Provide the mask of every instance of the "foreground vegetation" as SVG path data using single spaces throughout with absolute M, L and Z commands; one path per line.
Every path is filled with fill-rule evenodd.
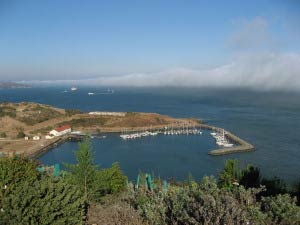
M 299 186 L 289 190 L 286 185 L 278 179 L 265 179 L 261 178 L 259 169 L 251 166 L 240 169 L 237 160 L 228 160 L 218 178 L 210 177 L 204 177 L 201 181 L 197 182 L 190 176 L 186 182 L 165 184 L 167 183 L 146 174 L 140 174 L 140 181 L 136 184 L 128 183 L 118 164 L 114 163 L 111 168 L 103 169 L 93 163 L 93 151 L 87 138 L 84 142 L 79 144 L 79 150 L 75 152 L 77 163 L 72 165 L 65 164 L 66 171 L 61 171 L 60 175 L 54 177 L 51 171 L 38 172 L 38 162 L 21 157 L 0 158 L 0 224 L 133 224 L 283 224 L 300 224 Z

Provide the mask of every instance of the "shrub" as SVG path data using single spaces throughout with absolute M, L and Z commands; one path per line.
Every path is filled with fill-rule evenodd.
M 260 189 L 249 189 L 247 190 L 242 186 L 235 188 L 233 192 L 227 189 L 219 188 L 215 179 L 211 177 L 204 177 L 202 181 L 199 183 L 192 181 L 187 185 L 180 187 L 172 185 L 168 187 L 167 193 L 157 189 L 153 191 L 148 191 L 143 188 L 139 188 L 135 193 L 132 204 L 145 219 L 151 224 L 248 224 L 263 224 L 263 222 L 266 217 L 260 210 L 260 205 L 256 200 L 256 194 L 262 190 Z
M 19 131 L 17 135 L 17 138 L 24 138 L 25 137 L 25 133 L 23 131 Z
M 98 188 L 97 192 L 102 196 L 106 194 L 112 194 L 117 193 L 125 189 L 126 187 L 127 177 L 123 174 L 121 170 L 118 162 L 114 162 L 116 163 L 113 163 L 111 168 L 104 169 L 97 171 L 97 183 Z
M 68 184 L 61 178 L 55 179 L 44 174 L 40 174 L 37 170 L 37 162 L 21 157 L 14 157 L 12 158 L 0 158 L 0 208 L 2 209 L 0 213 L 0 224 L 83 224 L 84 216 L 85 215 L 82 194 L 77 188 Z
M 228 189 L 235 187 L 233 186 L 237 186 L 235 184 L 239 182 L 241 178 L 241 171 L 239 167 L 238 162 L 235 158 L 235 160 L 231 159 L 226 161 L 223 171 L 220 172 L 219 177 L 219 184 L 222 186 L 220 187 L 230 188 Z
M 61 179 L 55 179 L 48 177 L 43 177 L 42 179 L 36 180 L 32 183 L 27 181 L 21 183 L 23 185 L 18 186 L 9 194 L 4 196 L 2 207 L 4 211 L 1 215 L 1 219 L 8 224 L 79 224 L 83 224 L 84 215 L 84 211 L 82 195 L 76 187 L 67 184 Z
M 288 194 L 284 194 L 282 195 L 280 194 L 274 197 L 262 197 L 262 209 L 268 216 L 268 224 L 280 224 L 287 225 L 300 224 L 300 207 L 296 205 L 296 198 L 290 198 L 292 197 Z

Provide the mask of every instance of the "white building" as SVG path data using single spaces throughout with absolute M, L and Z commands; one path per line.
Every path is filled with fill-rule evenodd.
M 71 131 L 71 126 L 69 125 L 64 125 L 66 126 L 62 126 L 55 129 L 49 132 L 50 135 L 57 136 L 61 136 L 66 134 L 71 133 L 72 129 Z
M 54 138 L 54 136 L 52 135 L 47 135 L 46 134 L 45 139 L 49 140 Z
M 123 117 L 127 114 L 123 112 L 90 112 L 87 114 L 91 115 L 102 116 L 112 116 Z
M 34 140 L 36 141 L 41 139 L 40 136 L 34 136 L 33 139 Z

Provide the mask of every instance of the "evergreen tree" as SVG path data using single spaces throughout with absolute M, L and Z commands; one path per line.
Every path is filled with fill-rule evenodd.
M 240 182 L 240 184 L 244 186 L 246 188 L 253 188 L 253 187 L 257 188 L 259 187 L 261 183 L 261 179 L 260 172 L 259 168 L 248 165 L 242 172 L 242 176 Z
M 231 159 L 226 161 L 223 171 L 220 172 L 219 179 L 219 183 L 221 186 L 222 187 L 229 188 L 229 189 L 237 185 L 239 185 L 239 182 L 241 178 L 241 171 L 238 164 L 238 160 L 236 159 Z
M 94 191 L 95 183 L 96 183 L 97 167 L 94 163 L 94 154 L 92 150 L 91 144 L 87 135 L 83 143 L 79 143 L 79 150 L 75 151 L 75 153 L 77 164 L 72 165 L 66 164 L 66 167 L 70 173 L 70 176 L 69 176 L 71 183 L 77 185 L 84 195 L 84 198 L 86 202 L 91 198 Z

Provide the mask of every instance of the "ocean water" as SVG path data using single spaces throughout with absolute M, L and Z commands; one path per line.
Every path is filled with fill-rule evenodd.
M 268 176 L 277 176 L 287 181 L 294 181 L 300 177 L 300 94 L 290 92 L 261 92 L 248 90 L 230 89 L 165 88 L 115 88 L 115 94 L 100 94 L 106 89 L 97 87 L 82 87 L 76 92 L 63 93 L 65 87 L 46 87 L 26 89 L 0 89 L 0 101 L 18 102 L 23 101 L 38 102 L 64 108 L 75 108 L 86 112 L 99 110 L 120 111 L 156 112 L 180 118 L 187 117 L 199 118 L 210 124 L 223 127 L 251 143 L 257 148 L 255 152 L 239 153 L 223 156 L 209 156 L 207 152 L 215 148 L 215 144 L 206 131 L 202 136 L 164 136 L 152 137 L 131 141 L 123 141 L 116 135 L 108 135 L 106 139 L 92 139 L 93 147 L 96 154 L 96 162 L 103 167 L 109 167 L 113 161 L 119 161 L 122 169 L 130 179 L 134 179 L 140 170 L 154 173 L 165 178 L 173 177 L 181 180 L 186 179 L 190 172 L 196 179 L 200 179 L 203 175 L 216 175 L 222 168 L 226 159 L 235 157 L 243 165 L 250 163 L 261 168 L 263 175 Z M 77 149 L 77 143 L 69 142 L 58 147 L 40 158 L 42 163 L 51 164 L 58 162 L 75 162 L 73 151 Z M 97 93 L 91 97 L 86 94 L 91 91 Z

